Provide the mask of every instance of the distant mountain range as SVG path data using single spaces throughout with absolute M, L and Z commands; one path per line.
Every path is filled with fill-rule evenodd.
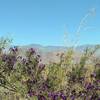
M 59 46 L 44 46 L 37 44 L 31 44 L 29 45 L 19 46 L 20 50 L 20 54 L 23 55 L 25 55 L 25 51 L 29 49 L 30 48 L 34 48 L 39 55 L 40 53 L 43 62 L 47 63 L 50 62 L 58 62 L 59 60 L 59 59 L 56 55 L 58 54 L 56 53 L 66 52 L 67 51 L 69 47 Z M 82 46 L 78 46 L 74 49 L 75 51 L 75 57 L 78 58 L 80 57 L 81 53 L 82 51 L 83 53 L 84 49 L 88 48 L 86 47 L 93 48 L 97 45 L 80 45 Z M 100 48 L 96 54 L 96 56 L 100 56 Z
M 42 50 L 46 52 L 51 51 L 49 52 L 54 51 L 65 50 L 69 48 L 70 47 L 62 46 L 44 46 L 37 44 L 32 44 L 28 45 L 20 46 L 20 47 L 25 49 L 34 48 L 40 50 Z M 77 46 L 75 49 L 79 50 L 83 50 L 88 47 L 91 48 L 93 48 L 97 45 L 79 45 L 81 46 Z M 100 45 L 99 43 L 98 45 Z

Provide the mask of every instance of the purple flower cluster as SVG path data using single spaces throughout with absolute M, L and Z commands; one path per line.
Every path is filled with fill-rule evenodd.
M 30 48 L 29 51 L 29 55 L 34 55 L 36 53 L 34 48 Z
M 40 95 L 36 96 L 38 97 L 38 100 L 48 100 L 44 97 L 46 96 Z
M 4 65 L 7 66 L 6 69 L 8 66 L 9 70 L 12 70 L 14 65 L 17 61 L 17 59 L 15 55 L 9 55 L 5 54 L 1 56 L 2 61 L 6 64 Z
M 57 100 L 62 99 L 63 100 L 67 100 L 67 96 L 62 93 L 63 92 L 57 92 L 59 93 L 55 92 L 57 93 L 53 92 L 55 93 L 51 92 L 49 94 L 48 92 L 48 97 L 49 97 L 53 100 Z
M 94 85 L 90 83 L 86 83 L 85 86 L 86 89 L 89 90 L 93 89 L 94 87 Z
M 18 48 L 19 47 L 15 46 L 10 48 L 10 52 L 15 53 L 15 55 L 18 51 Z

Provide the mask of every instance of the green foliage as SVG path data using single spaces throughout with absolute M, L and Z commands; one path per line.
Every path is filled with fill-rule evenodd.
M 25 58 L 19 55 L 19 51 L 17 47 L 11 47 L 7 53 L 3 52 L 3 48 L 8 45 L 11 41 L 5 41 L 1 38 L 1 45 L 0 62 L 0 94 L 3 99 L 4 100 L 8 100 L 8 98 L 6 97 L 12 98 L 16 100 L 20 99 L 23 100 L 52 100 L 75 100 L 73 99 L 80 100 L 84 100 L 88 99 L 97 100 L 99 97 L 100 91 L 100 63 L 95 61 L 96 62 L 91 63 L 89 63 L 93 61 L 93 57 L 95 53 L 100 47 L 98 45 L 94 48 L 86 48 L 86 50 L 85 50 L 80 58 L 79 62 L 75 63 L 74 60 L 74 49 L 72 48 L 68 49 L 67 52 L 59 54 L 57 55 L 61 58 L 59 63 L 51 63 L 46 65 L 41 62 L 41 58 L 39 54 L 38 56 L 36 52 L 33 48 L 30 48 L 26 53 L 26 54 Z

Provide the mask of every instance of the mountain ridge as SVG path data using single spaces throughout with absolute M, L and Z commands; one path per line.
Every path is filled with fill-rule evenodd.
M 67 51 L 69 47 L 61 46 L 44 46 L 37 44 L 31 44 L 29 45 L 19 46 L 20 50 L 20 54 L 25 55 L 25 52 L 30 48 L 34 48 L 36 50 L 37 54 L 41 55 L 41 58 L 44 63 L 53 62 L 58 62 L 59 61 L 59 57 L 56 56 L 58 52 L 59 53 L 63 53 Z M 77 60 L 81 55 L 85 48 L 86 50 L 87 47 L 92 48 L 93 48 L 97 45 L 79 45 L 81 46 L 77 46 L 74 50 L 75 50 L 75 56 Z M 98 53 L 95 55 L 100 56 L 100 48 L 98 52 Z

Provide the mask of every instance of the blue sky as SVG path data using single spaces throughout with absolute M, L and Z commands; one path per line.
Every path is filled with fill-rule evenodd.
M 59 46 L 66 45 L 70 45 L 74 44 L 70 42 L 73 41 L 71 40 L 76 41 L 77 40 L 77 36 L 75 33 L 77 29 L 82 18 L 88 13 L 91 8 L 95 8 L 96 10 L 96 15 L 94 16 L 89 16 L 86 21 L 86 27 L 85 29 L 81 29 L 80 34 L 79 41 L 79 45 L 86 44 L 100 44 L 100 0 L 0 0 L 0 36 L 4 36 L 8 35 L 11 38 L 13 38 L 13 44 L 16 45 L 24 45 L 31 44 L 36 43 L 34 44 L 49 45 L 57 45 L 55 46 L 61 45 Z M 65 32 L 68 32 L 66 41 L 63 40 L 65 40 L 64 35 Z

